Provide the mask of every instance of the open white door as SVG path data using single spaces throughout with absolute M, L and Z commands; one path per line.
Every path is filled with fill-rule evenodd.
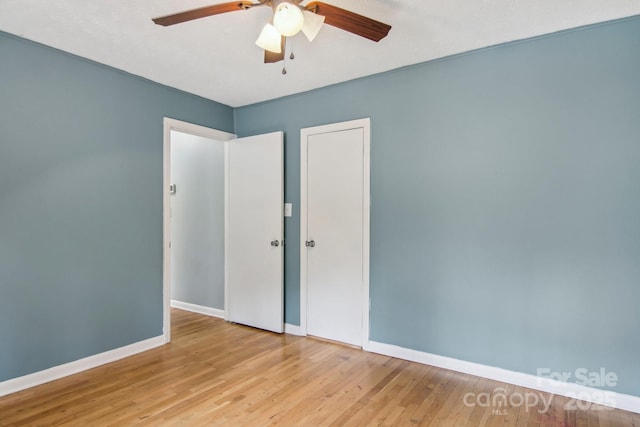
M 227 320 L 279 333 L 283 332 L 283 142 L 283 132 L 267 134 L 231 140 L 226 143 L 226 267 L 225 272 Z

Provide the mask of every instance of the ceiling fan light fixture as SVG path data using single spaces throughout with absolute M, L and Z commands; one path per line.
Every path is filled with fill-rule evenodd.
M 247 10 L 259 6 L 268 6 L 272 12 L 272 16 L 268 24 L 264 27 L 255 43 L 264 50 L 264 63 L 273 63 L 285 60 L 286 39 L 302 31 L 310 42 L 314 40 L 322 27 L 324 23 L 361 37 L 377 42 L 386 37 L 391 29 L 390 25 L 321 1 L 311 1 L 305 5 L 300 5 L 306 0 L 243 0 L 223 1 L 215 4 L 153 19 L 154 24 L 168 26 L 220 14 L 242 10 Z
M 304 21 L 302 28 L 302 31 L 310 42 L 314 40 L 323 25 L 325 20 L 325 16 L 317 14 L 307 10 L 303 11 Z
M 304 20 L 305 20 L 301 9 L 296 5 L 285 1 L 279 4 L 275 9 L 273 17 L 273 23 L 275 27 L 282 36 L 289 37 L 295 35 L 303 28 Z
M 281 44 L 281 35 L 275 27 L 269 23 L 264 26 L 264 27 L 260 35 L 256 41 L 256 45 L 265 50 L 275 53 L 282 53 Z

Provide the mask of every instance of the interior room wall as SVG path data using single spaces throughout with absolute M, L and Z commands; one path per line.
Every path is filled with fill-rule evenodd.
M 224 289 L 225 185 L 225 142 L 171 130 L 171 182 L 176 185 L 176 192 L 171 197 L 171 300 L 224 311 Z
M 126 73 L 0 32 L 0 348 L 0 381 L 31 373 L 123 346 L 162 334 L 162 230 L 163 116 L 228 131 L 233 131 L 233 110 L 229 107 L 130 75 Z
M 636 361 L 640 348 L 640 285 L 640 143 L 640 54 L 640 16 L 476 51 L 235 110 L 235 132 L 240 136 L 285 130 L 285 201 L 293 203 L 293 217 L 285 219 L 286 235 L 285 311 L 287 323 L 299 324 L 300 128 L 366 117 L 371 117 L 371 340 L 535 375 L 539 367 L 553 372 L 598 371 L 601 367 L 618 375 L 616 391 L 640 396 L 640 370 Z M 290 73 L 282 79 L 301 78 Z

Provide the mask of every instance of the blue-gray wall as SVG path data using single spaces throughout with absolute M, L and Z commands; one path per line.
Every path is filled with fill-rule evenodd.
M 299 133 L 301 128 L 365 117 L 372 119 L 371 180 L 371 338 L 377 341 L 532 374 L 540 367 L 569 373 L 581 368 L 595 371 L 602 367 L 619 375 L 617 391 L 640 396 L 640 158 L 640 17 L 633 18 L 469 53 L 235 110 L 236 133 L 243 136 L 281 130 L 286 132 L 286 201 L 294 204 L 294 217 L 286 219 L 286 322 L 299 323 Z
M 27 374 L 162 334 L 162 176 L 163 116 L 233 132 L 233 112 L 231 108 L 48 48 L 0 32 L 0 381 Z

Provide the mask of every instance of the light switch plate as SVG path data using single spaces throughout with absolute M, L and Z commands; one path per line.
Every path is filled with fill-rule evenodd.
M 287 217 L 291 217 L 292 215 L 292 204 L 290 203 L 285 203 L 284 206 L 284 216 Z

